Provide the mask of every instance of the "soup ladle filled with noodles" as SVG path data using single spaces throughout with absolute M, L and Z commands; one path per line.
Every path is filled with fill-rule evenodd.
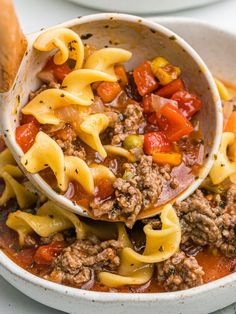
M 137 219 L 154 215 L 161 210 L 163 206 L 178 199 L 184 199 L 196 189 L 208 174 L 219 147 L 222 122 L 221 104 L 214 81 L 208 69 L 193 49 L 178 36 L 160 25 L 132 16 L 120 14 L 98 14 L 80 18 L 35 34 L 29 38 L 28 49 L 24 57 L 16 82 L 10 93 L 1 94 L 1 127 L 7 144 L 22 169 L 33 184 L 59 205 L 80 215 L 89 216 L 99 220 L 122 221 L 131 228 Z

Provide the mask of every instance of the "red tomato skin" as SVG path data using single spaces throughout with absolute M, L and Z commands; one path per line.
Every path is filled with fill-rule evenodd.
M 50 265 L 53 261 L 56 256 L 63 250 L 65 246 L 63 242 L 56 242 L 46 245 L 40 246 L 37 250 L 34 256 L 34 261 L 36 264 L 43 265 Z
M 44 70 L 52 71 L 53 74 L 56 80 L 60 83 L 62 83 L 62 82 L 68 73 L 69 74 L 71 72 L 71 68 L 69 67 L 67 63 L 66 63 L 59 65 L 55 64 L 53 60 L 53 57 L 51 57 L 46 64 L 44 68 Z
M 158 118 L 156 113 L 154 111 L 153 113 L 147 114 L 147 115 L 146 119 L 149 124 L 158 126 Z
M 144 152 L 149 155 L 151 155 L 155 153 L 156 152 L 170 152 L 172 147 L 171 148 L 171 144 L 167 138 L 164 132 L 160 131 L 156 132 L 153 132 L 144 134 Z
M 178 108 L 179 110 L 185 118 L 190 119 L 195 113 L 201 109 L 202 105 L 202 104 L 201 100 L 197 98 L 198 97 L 194 95 L 189 93 L 186 91 L 179 91 L 172 95 L 171 99 L 177 101 L 178 103 Z
M 184 84 L 182 80 L 181 79 L 177 79 L 167 85 L 159 89 L 156 93 L 158 96 L 166 98 L 170 98 L 173 94 L 177 92 L 177 91 L 184 90 Z
M 53 69 L 53 73 L 56 78 L 57 79 L 59 83 L 63 83 L 62 82 L 64 79 L 71 71 L 70 67 L 65 63 L 61 65 L 55 65 L 55 68 Z
M 142 100 L 143 110 L 144 113 L 150 113 L 154 112 L 154 109 L 152 107 L 152 98 L 151 94 L 148 94 L 144 96 Z
M 191 123 L 184 117 L 180 111 L 170 104 L 166 104 L 161 108 L 160 113 L 157 117 L 158 119 L 158 125 L 162 131 L 164 131 L 166 135 L 170 142 L 174 142 L 179 140 L 180 139 L 184 136 L 188 135 L 193 131 L 193 127 Z
M 30 149 L 34 142 L 36 136 L 39 131 L 39 127 L 34 124 L 34 122 L 29 122 L 31 123 L 24 124 L 16 128 L 15 133 L 16 141 L 23 151 L 25 153 Z
M 152 71 L 150 63 L 146 61 L 135 69 L 133 73 L 134 80 L 137 87 L 138 91 L 141 96 L 143 96 L 156 90 L 159 84 L 156 79 Z
M 31 122 L 32 122 L 36 125 L 39 126 L 40 124 L 36 118 L 32 115 L 26 115 L 22 113 L 20 120 L 20 124 L 22 125 L 27 124 Z

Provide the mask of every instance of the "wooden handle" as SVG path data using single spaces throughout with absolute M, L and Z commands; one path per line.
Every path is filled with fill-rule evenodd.
M 20 65 L 23 56 L 26 50 L 27 46 L 27 42 L 25 37 L 21 30 L 17 17 L 15 13 L 14 6 L 12 0 L 0 0 L 0 92 L 5 92 L 9 91 L 12 86 Z

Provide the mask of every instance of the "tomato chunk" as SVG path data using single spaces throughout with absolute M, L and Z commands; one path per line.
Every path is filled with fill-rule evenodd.
M 56 242 L 48 245 L 44 245 L 39 247 L 36 252 L 34 256 L 34 261 L 36 264 L 45 265 L 50 265 L 53 261 L 54 259 L 64 248 L 65 247 L 64 242 Z
M 144 96 L 142 101 L 143 109 L 144 113 L 150 113 L 154 112 L 154 110 L 152 106 L 152 94 L 148 94 Z
M 147 115 L 146 119 L 149 124 L 158 126 L 158 118 L 156 113 L 154 111 L 153 113 L 147 114 Z
M 21 125 L 26 124 L 32 122 L 36 125 L 40 125 L 40 124 L 36 118 L 32 115 L 28 115 L 22 114 L 21 116 L 20 123 Z
M 141 96 L 143 96 L 154 91 L 158 86 L 159 84 L 152 71 L 150 63 L 146 61 L 146 62 L 142 64 L 134 70 L 133 75 L 135 83 L 137 86 L 138 91 Z
M 59 82 L 61 83 L 64 79 L 71 71 L 70 67 L 65 63 L 61 65 L 55 65 L 54 70 L 53 68 L 53 73 L 55 77 L 58 81 Z
M 159 131 L 157 132 L 151 132 L 144 135 L 144 150 L 146 154 L 151 155 L 158 152 L 170 152 L 171 150 L 171 144 L 167 138 L 164 132 Z
M 60 65 L 54 64 L 53 57 L 49 59 L 45 67 L 44 66 L 44 70 L 47 70 L 52 71 L 53 74 L 56 80 L 60 83 L 63 81 L 67 74 L 68 74 L 72 71 L 68 64 L 66 63 Z
M 102 82 L 97 88 L 97 93 L 101 98 L 104 102 L 110 102 L 115 99 L 117 95 L 121 92 L 121 88 L 119 84 L 116 82 Z
M 164 131 L 170 141 L 176 141 L 185 136 L 189 134 L 193 131 L 193 127 L 191 123 L 186 119 L 178 109 L 172 105 L 170 104 L 166 104 L 161 108 L 160 113 L 158 116 L 158 124 L 160 128 Z
M 177 101 L 178 103 L 178 108 L 181 113 L 188 119 L 192 117 L 195 113 L 201 109 L 202 105 L 202 104 L 201 100 L 196 97 L 195 95 L 191 94 L 186 91 L 179 91 L 172 95 L 171 99 Z
M 16 141 L 23 151 L 24 153 L 28 151 L 30 149 L 34 142 L 36 136 L 39 131 L 39 127 L 35 125 L 35 123 L 34 122 L 30 122 L 17 127 L 15 133 Z
M 175 93 L 178 91 L 184 90 L 184 85 L 182 80 L 180 79 L 176 79 L 167 85 L 158 90 L 156 93 L 158 95 L 165 98 L 169 98 Z

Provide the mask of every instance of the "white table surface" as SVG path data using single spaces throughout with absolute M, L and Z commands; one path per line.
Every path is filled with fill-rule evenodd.
M 15 0 L 16 7 L 21 24 L 25 33 L 33 32 L 43 27 L 53 25 L 81 15 L 90 14 L 96 12 L 63 0 Z M 62 312 L 51 309 L 36 302 L 25 296 L 7 283 L 5 280 L 0 277 L 0 314 L 60 314 Z M 236 33 L 236 0 L 222 0 L 222 1 L 209 6 L 180 12 L 172 13 L 171 16 L 181 16 L 201 19 L 228 30 Z M 213 314 L 236 314 L 236 304 L 219 311 Z

